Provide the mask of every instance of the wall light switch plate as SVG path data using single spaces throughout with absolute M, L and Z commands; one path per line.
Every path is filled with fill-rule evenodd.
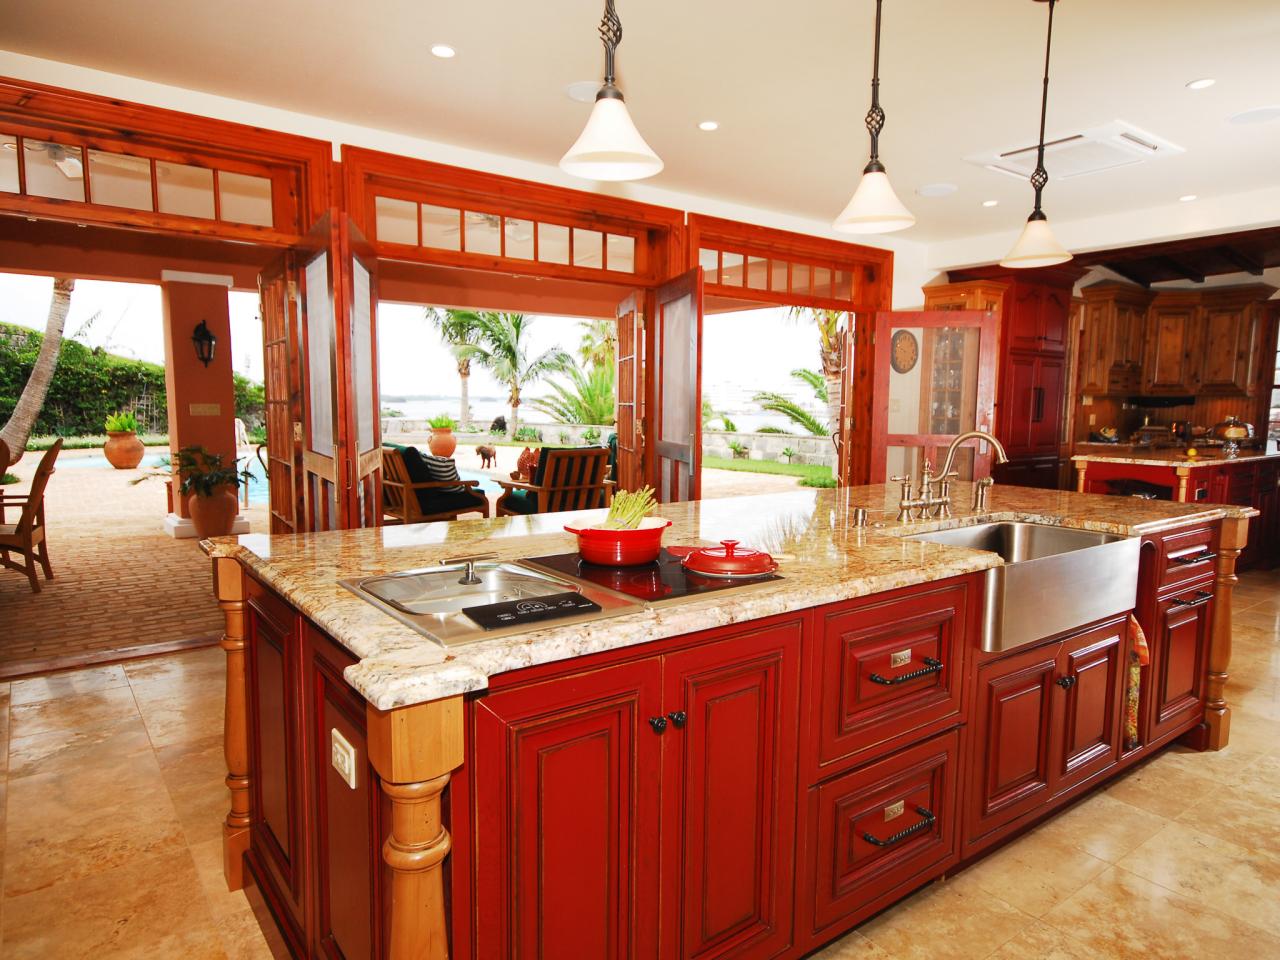
M 331 731 L 331 763 L 334 768 L 351 789 L 355 790 L 357 785 L 356 764 L 356 751 L 354 746 L 334 727 Z
M 1096 425 L 1096 421 L 1097 417 L 1096 414 L 1091 413 L 1089 416 L 1089 425 L 1092 426 Z

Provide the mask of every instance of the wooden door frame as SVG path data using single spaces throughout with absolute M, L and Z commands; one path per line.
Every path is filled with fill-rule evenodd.
M 991 422 L 985 425 L 986 432 L 994 433 L 994 407 L 998 353 L 996 317 L 992 311 L 976 311 L 934 310 L 930 311 L 883 311 L 875 314 L 874 354 L 875 381 L 884 375 L 886 386 L 890 359 L 891 338 L 886 335 L 891 326 L 918 326 L 926 328 L 937 328 L 955 325 L 962 320 L 972 321 L 964 326 L 976 327 L 980 332 L 980 338 L 987 341 L 985 348 L 980 345 L 978 361 L 978 397 L 988 396 L 991 404 Z M 888 440 L 887 419 L 874 415 L 871 420 L 871 455 L 869 464 L 872 482 L 886 482 L 887 450 Z M 974 451 L 974 479 L 990 474 L 992 451 L 984 454 Z M 892 434 L 897 437 L 926 446 L 946 434 Z M 980 414 L 975 413 L 975 429 L 983 429 Z
M 689 490 L 688 501 L 700 500 L 702 460 L 701 452 L 702 434 L 701 409 L 703 354 L 703 305 L 704 287 L 701 268 L 695 267 L 648 292 L 646 301 L 652 304 L 648 316 L 651 320 L 645 324 L 645 339 L 648 361 L 645 378 L 644 461 L 646 481 L 660 494 L 662 489 L 660 473 L 661 461 L 658 438 L 661 434 L 662 396 L 664 369 L 663 337 L 665 333 L 663 310 L 665 304 L 687 296 L 693 296 L 696 319 L 695 386 L 697 405 L 693 418 Z M 659 297 L 668 292 L 672 295 L 664 300 Z

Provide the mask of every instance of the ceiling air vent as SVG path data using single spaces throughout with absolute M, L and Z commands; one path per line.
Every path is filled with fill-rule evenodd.
M 1052 179 L 1063 180 L 1183 153 L 1185 148 L 1119 120 L 1077 133 L 1046 139 L 1045 165 Z M 1028 179 L 1036 166 L 1037 144 L 1024 145 L 967 156 L 967 161 L 1022 180 Z

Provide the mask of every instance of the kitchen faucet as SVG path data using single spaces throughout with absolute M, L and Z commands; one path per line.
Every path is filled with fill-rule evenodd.
M 941 471 L 934 476 L 932 461 L 926 460 L 922 467 L 919 496 L 913 495 L 910 475 L 890 477 L 891 481 L 901 483 L 899 510 L 897 518 L 898 522 L 910 522 L 915 519 L 945 518 L 951 516 L 950 482 L 959 475 L 952 467 L 956 453 L 961 444 L 972 439 L 980 439 L 990 443 L 994 448 L 998 463 L 1008 463 L 1008 457 L 1000 441 L 986 431 L 972 430 L 956 436 L 949 446 Z M 989 476 L 975 482 L 972 508 L 975 512 L 985 510 L 987 494 L 994 481 Z M 935 482 L 939 487 L 935 494 L 934 487 Z

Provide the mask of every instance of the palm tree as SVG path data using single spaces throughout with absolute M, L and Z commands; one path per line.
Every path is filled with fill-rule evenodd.
M 593 320 L 581 323 L 582 334 L 578 352 L 581 361 L 584 365 L 615 366 L 616 360 L 617 324 L 612 320 Z
M 424 312 L 426 318 L 440 333 L 444 341 L 454 352 L 460 383 L 460 425 L 465 426 L 470 422 L 469 384 L 471 357 L 457 353 L 459 347 L 476 344 L 478 336 L 478 324 L 475 312 L 471 311 L 429 307 Z
M 44 403 L 59 357 L 63 331 L 75 282 L 74 278 L 55 278 L 47 317 L 45 334 L 30 375 L 8 421 L 0 432 L 0 439 L 6 444 L 13 464 L 20 460 Z M 0 464 L 1 473 L 10 464 Z
M 507 423 L 508 436 L 513 437 L 517 426 L 522 389 L 551 373 L 564 372 L 572 366 L 572 359 L 560 348 L 549 349 L 536 356 L 529 356 L 529 332 L 534 318 L 521 313 L 490 311 L 477 311 L 473 314 L 476 324 L 476 341 L 454 347 L 455 356 L 477 361 L 508 388 L 511 415 Z
M 792 307 L 788 313 L 793 320 L 811 319 L 817 325 L 821 377 L 825 384 L 825 396 L 819 397 L 826 404 L 828 428 L 824 433 L 830 434 L 839 422 L 840 410 L 841 358 L 841 321 L 846 315 L 845 311 L 800 307 Z
M 616 415 L 616 369 L 614 365 L 594 364 L 585 372 L 578 366 L 572 365 L 563 370 L 569 382 L 565 384 L 554 380 L 549 382 L 553 395 L 530 401 L 534 408 L 553 417 L 557 422 L 570 424 L 613 425 Z
M 770 391 L 760 391 L 753 396 L 753 400 L 767 411 L 780 414 L 788 418 L 799 427 L 812 435 L 819 436 L 829 436 L 832 431 L 830 425 L 822 423 L 820 419 L 793 399 L 782 394 Z M 791 376 L 811 389 L 817 399 L 825 403 L 828 399 L 826 381 L 822 374 L 811 370 L 797 369 L 790 372 Z

